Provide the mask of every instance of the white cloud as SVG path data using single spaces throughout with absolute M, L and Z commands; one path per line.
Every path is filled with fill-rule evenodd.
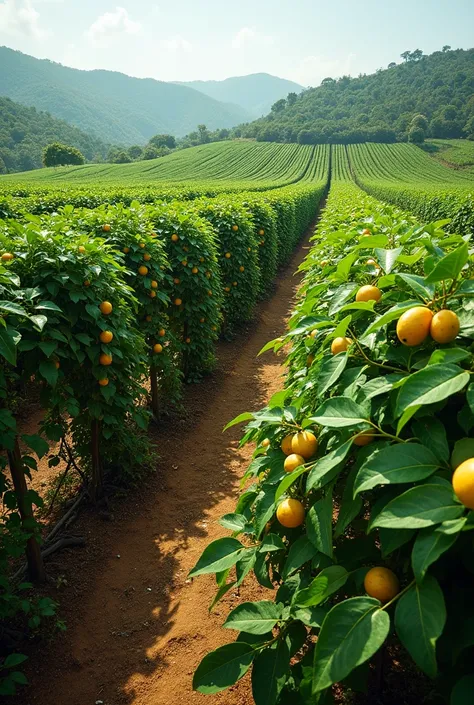
M 188 53 L 192 51 L 192 44 L 181 36 L 178 35 L 162 41 L 160 43 L 163 48 L 173 52 L 182 51 Z
M 0 33 L 15 37 L 26 37 L 36 39 L 43 39 L 50 33 L 40 26 L 40 16 L 37 10 L 33 6 L 31 0 L 5 0 L 0 6 Z
M 122 7 L 116 7 L 115 12 L 107 12 L 97 18 L 87 31 L 86 36 L 91 43 L 97 47 L 106 48 L 110 47 L 118 38 L 124 35 L 136 35 L 140 33 L 142 29 L 142 25 L 138 22 L 132 20 L 129 15 L 127 10 Z
M 235 34 L 232 40 L 231 46 L 235 49 L 239 49 L 247 47 L 250 45 L 268 46 L 274 43 L 274 38 L 259 32 L 255 27 L 244 27 Z
M 351 67 L 357 55 L 351 53 L 342 59 L 329 59 L 315 55 L 308 56 L 304 58 L 294 72 L 293 79 L 294 80 L 305 86 L 319 86 L 322 80 L 327 77 L 337 78 L 341 76 L 350 74 Z

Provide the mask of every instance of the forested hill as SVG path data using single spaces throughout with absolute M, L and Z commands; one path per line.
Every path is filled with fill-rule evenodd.
M 276 102 L 268 116 L 239 128 L 238 133 L 244 137 L 255 137 L 259 140 L 310 143 L 341 142 L 345 143 L 369 141 L 382 142 L 405 141 L 412 130 L 413 141 L 421 141 L 424 136 L 443 138 L 474 137 L 474 50 L 451 50 L 446 48 L 424 57 L 421 51 L 407 52 L 402 64 L 390 64 L 388 68 L 370 75 L 353 78 L 346 76 L 336 80 L 327 77 L 319 87 L 309 89 L 298 96 Z M 412 123 L 413 118 L 418 115 L 426 116 L 426 121 L 419 119 Z
M 40 60 L 5 47 L 0 47 L 0 95 L 48 112 L 106 141 L 117 144 L 145 144 L 156 133 L 167 133 L 177 136 L 182 136 L 194 130 L 199 123 L 205 124 L 209 129 L 230 128 L 250 117 L 242 107 L 227 105 L 188 87 L 155 80 L 134 78 L 118 72 L 100 70 L 86 71 L 69 68 L 48 60 Z
M 9 99 L 0 97 L 0 174 L 8 172 L 23 171 L 42 167 L 42 153 L 43 147 L 52 142 L 64 142 L 79 149 L 88 160 L 104 160 L 109 147 L 99 139 L 84 132 L 62 120 L 54 118 L 49 113 L 37 111 L 34 107 L 29 107 L 16 103 Z

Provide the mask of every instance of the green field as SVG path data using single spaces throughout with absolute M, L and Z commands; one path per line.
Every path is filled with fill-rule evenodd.
M 430 139 L 425 142 L 424 148 L 430 155 L 444 164 L 454 168 L 469 169 L 474 170 L 474 141 L 462 139 Z

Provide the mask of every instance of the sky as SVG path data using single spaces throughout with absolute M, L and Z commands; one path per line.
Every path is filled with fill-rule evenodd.
M 327 76 L 336 77 L 347 74 L 371 73 L 393 61 L 400 61 L 401 52 L 418 48 L 429 54 L 447 44 L 455 48 L 474 47 L 474 0 L 399 0 L 392 2 L 377 0 L 186 0 L 148 2 L 144 0 L 0 0 L 0 44 L 40 58 L 46 58 L 79 69 L 99 68 L 119 71 L 137 77 L 150 77 L 165 81 L 216 80 L 259 72 L 265 72 L 295 81 L 305 86 L 316 86 Z

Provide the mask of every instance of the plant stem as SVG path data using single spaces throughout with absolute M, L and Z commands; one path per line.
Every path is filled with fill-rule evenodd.
M 402 590 L 393 598 L 388 602 L 380 609 L 385 610 L 393 603 L 397 600 L 406 592 L 410 589 L 415 582 L 415 580 L 413 580 Z

